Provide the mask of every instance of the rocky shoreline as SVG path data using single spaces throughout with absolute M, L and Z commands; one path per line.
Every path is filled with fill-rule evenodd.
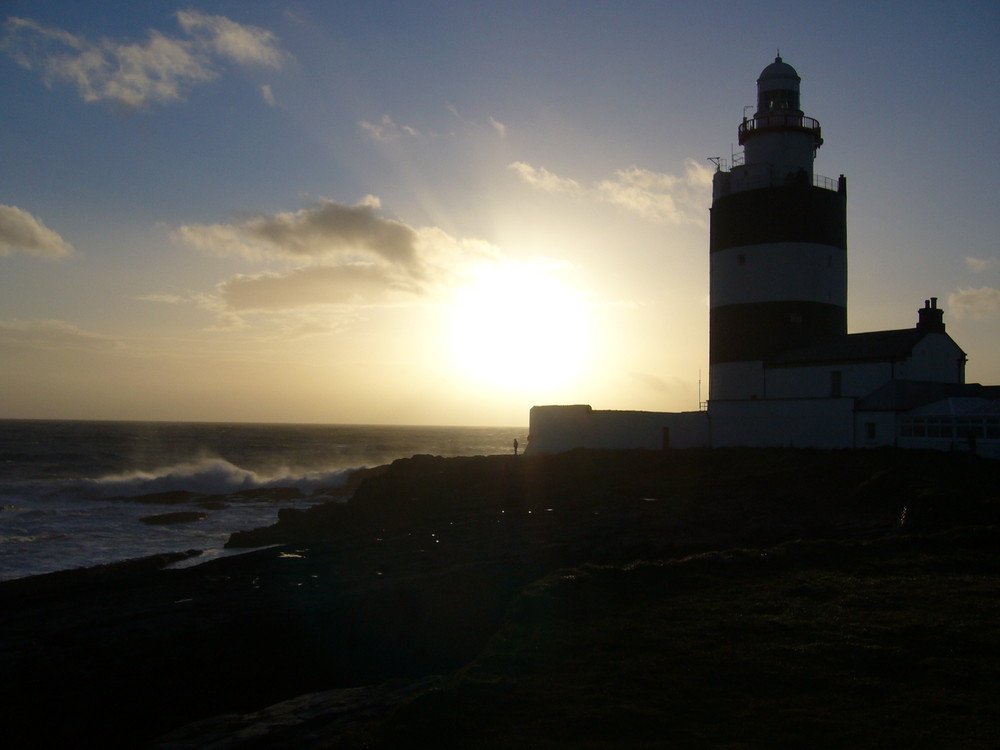
M 5 676 L 0 712 L 8 748 L 89 743 L 105 747 L 511 747 L 793 747 L 987 747 L 1000 730 L 994 710 L 1000 692 L 1000 607 L 994 593 L 1000 578 L 998 465 L 958 455 L 885 451 L 742 450 L 575 452 L 556 456 L 442 458 L 418 456 L 358 474 L 350 501 L 328 503 L 305 511 L 282 510 L 274 527 L 233 534 L 228 547 L 263 548 L 178 570 L 167 565 L 196 551 L 0 583 L 0 662 Z

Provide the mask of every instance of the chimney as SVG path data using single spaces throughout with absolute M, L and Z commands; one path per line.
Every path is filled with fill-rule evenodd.
M 933 296 L 930 300 L 926 300 L 923 308 L 918 310 L 918 318 L 917 329 L 928 333 L 945 333 L 945 325 L 943 321 L 943 310 L 937 307 L 937 298 Z

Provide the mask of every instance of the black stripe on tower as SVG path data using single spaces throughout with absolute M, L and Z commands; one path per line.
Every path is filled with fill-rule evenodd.
M 710 312 L 710 364 L 756 360 L 768 360 L 781 352 L 807 345 L 815 341 L 847 333 L 847 311 L 843 306 L 812 302 L 781 301 L 738 304 L 712 308 Z
M 790 186 L 757 189 L 734 193 L 715 200 L 711 209 L 710 251 L 714 252 L 732 247 L 779 242 L 810 242 L 847 249 L 846 212 L 846 191 L 834 191 L 812 186 Z

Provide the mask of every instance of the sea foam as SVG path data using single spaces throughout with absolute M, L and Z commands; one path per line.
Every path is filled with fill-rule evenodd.
M 317 489 L 342 486 L 352 472 L 363 467 L 302 471 L 285 468 L 264 473 L 243 468 L 219 457 L 207 457 L 148 471 L 137 470 L 104 476 L 91 481 L 102 497 L 135 497 L 148 494 L 176 491 L 187 491 L 199 494 L 230 494 L 247 490 L 282 487 L 294 487 L 307 494 Z

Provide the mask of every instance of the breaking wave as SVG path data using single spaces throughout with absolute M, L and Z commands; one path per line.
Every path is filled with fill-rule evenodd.
M 364 466 L 314 471 L 298 471 L 285 469 L 264 473 L 240 467 L 222 458 L 203 458 L 149 471 L 136 470 L 102 477 L 91 481 L 97 488 L 101 497 L 133 497 L 162 492 L 187 491 L 199 494 L 220 495 L 255 489 L 294 487 L 307 494 L 319 489 L 343 486 L 350 474 Z

